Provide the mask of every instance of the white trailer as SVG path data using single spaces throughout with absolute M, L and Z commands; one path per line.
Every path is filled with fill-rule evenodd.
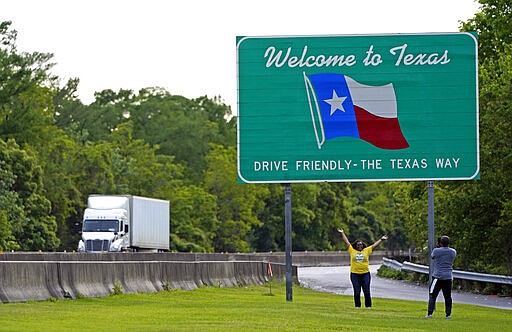
M 88 199 L 88 207 L 84 212 L 82 228 L 82 238 L 79 243 L 78 252 L 115 252 L 128 250 L 133 251 L 169 251 L 170 215 L 170 206 L 169 201 L 130 195 L 91 195 Z

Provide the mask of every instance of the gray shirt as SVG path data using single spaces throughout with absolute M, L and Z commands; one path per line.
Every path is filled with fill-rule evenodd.
M 453 279 L 452 270 L 453 272 L 453 263 L 457 254 L 455 249 L 448 247 L 440 247 L 438 248 L 434 248 L 431 254 L 431 258 L 433 259 L 433 277 L 444 280 Z

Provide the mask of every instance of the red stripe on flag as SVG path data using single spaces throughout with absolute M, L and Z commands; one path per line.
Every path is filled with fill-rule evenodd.
M 379 148 L 392 150 L 403 149 L 410 146 L 403 135 L 397 118 L 387 118 L 379 117 L 370 113 L 364 109 L 355 105 L 354 104 L 354 109 L 359 132 L 360 139 L 366 141 Z

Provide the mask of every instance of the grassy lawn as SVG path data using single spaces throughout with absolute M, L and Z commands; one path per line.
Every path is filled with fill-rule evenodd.
M 454 303 L 452 320 L 444 320 L 444 303 L 439 303 L 433 319 L 424 319 L 427 302 L 392 300 L 375 298 L 373 309 L 353 308 L 352 297 L 318 292 L 293 285 L 293 301 L 287 302 L 284 283 L 272 285 L 272 296 L 267 285 L 235 288 L 204 287 L 193 291 L 176 290 L 139 294 L 122 294 L 99 298 L 86 298 L 71 300 L 0 304 L 0 331 L 224 331 L 410 331 L 486 331 L 497 332 L 512 331 L 512 311 Z

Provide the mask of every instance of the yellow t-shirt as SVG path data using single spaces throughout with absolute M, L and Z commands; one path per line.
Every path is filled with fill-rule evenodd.
M 361 274 L 369 272 L 369 257 L 373 250 L 371 246 L 366 247 L 362 251 L 358 251 L 350 245 L 348 249 L 350 256 L 350 271 L 353 273 Z

